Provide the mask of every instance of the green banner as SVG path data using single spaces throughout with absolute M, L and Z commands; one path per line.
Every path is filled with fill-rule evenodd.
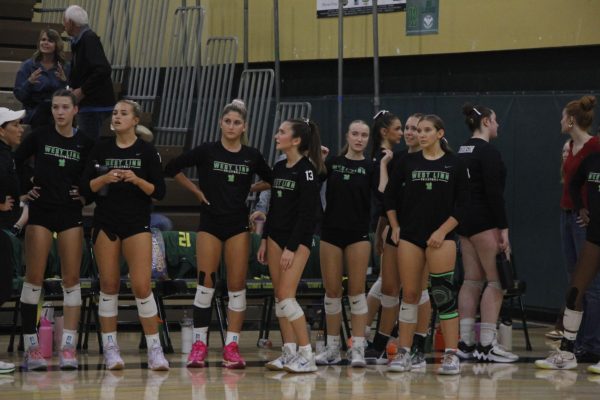
M 439 18 L 439 0 L 407 0 L 406 7 L 406 34 L 411 35 L 438 34 Z

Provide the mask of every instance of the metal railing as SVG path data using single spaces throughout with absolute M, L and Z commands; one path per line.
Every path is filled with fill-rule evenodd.
M 267 130 L 269 121 L 268 119 L 270 112 L 274 81 L 274 71 L 271 69 L 258 69 L 256 70 L 246 70 L 242 72 L 238 93 L 237 97 L 245 101 L 248 113 L 247 130 L 249 141 L 249 145 L 258 149 L 264 153 L 265 149 L 265 143 L 268 143 L 267 138 L 271 137 L 271 132 Z

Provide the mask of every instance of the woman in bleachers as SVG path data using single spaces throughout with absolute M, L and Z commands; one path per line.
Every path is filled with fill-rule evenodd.
M 95 204 L 92 238 L 100 279 L 99 313 L 102 332 L 103 350 L 106 368 L 110 370 L 118 370 L 124 367 L 117 341 L 118 296 L 120 285 L 120 258 L 122 254 L 128 266 L 131 284 L 148 349 L 148 367 L 152 370 L 169 370 L 169 364 L 164 356 L 158 332 L 157 305 L 151 289 L 152 241 L 149 227 L 152 199 L 161 200 L 165 194 L 165 186 L 160 157 L 153 145 L 136 136 L 136 127 L 139 123 L 141 112 L 140 105 L 130 100 L 121 100 L 115 105 L 111 122 L 117 137 L 108 137 L 97 142 L 88 158 L 82 185 L 84 197 L 94 196 Z
M 21 171 L 24 164 L 30 157 L 35 157 L 33 178 L 24 182 L 32 187 L 27 194 L 29 205 L 29 223 L 26 230 L 25 243 L 26 274 L 21 294 L 21 315 L 23 323 L 25 354 L 24 367 L 29 370 L 46 369 L 47 363 L 40 353 L 36 327 L 37 308 L 43 283 L 47 260 L 53 241 L 53 233 L 57 233 L 58 250 L 61 262 L 61 270 L 64 299 L 64 311 L 65 323 L 59 356 L 61 369 L 76 369 L 78 365 L 75 349 L 81 302 L 81 291 L 79 281 L 83 238 L 82 215 L 82 200 L 79 194 L 79 186 L 86 159 L 93 144 L 84 134 L 73 127 L 73 120 L 78 110 L 75 98 L 70 91 L 63 89 L 54 93 L 51 100 L 54 125 L 37 127 L 25 138 L 17 150 L 15 156 L 16 168 Z
M 63 50 L 63 42 L 58 32 L 52 29 L 43 29 L 40 34 L 38 48 L 30 59 L 23 62 L 17 74 L 13 91 L 16 98 L 22 103 L 26 113 L 23 122 L 30 125 L 34 128 L 40 126 L 52 124 L 51 102 L 52 94 L 59 89 L 66 88 L 69 65 L 65 61 Z
M 196 243 L 197 257 L 198 281 L 193 308 L 194 312 L 193 345 L 186 364 L 192 368 L 204 368 L 207 351 L 207 337 L 211 314 L 212 299 L 214 294 L 216 275 L 223 255 L 226 268 L 228 295 L 228 329 L 222 362 L 223 367 L 235 369 L 245 368 L 245 361 L 239 353 L 239 342 L 246 306 L 246 281 L 250 248 L 250 236 L 248 222 L 249 211 L 246 202 L 249 191 L 258 191 L 268 189 L 272 180 L 272 172 L 261 153 L 257 149 L 247 146 L 247 110 L 242 100 L 235 100 L 224 108 L 220 118 L 221 139 L 215 142 L 205 143 L 171 161 L 166 167 L 166 175 L 173 176 L 178 183 L 195 194 L 201 204 L 201 216 Z M 199 188 L 186 176 L 182 170 L 196 165 L 199 176 Z M 264 181 L 252 185 L 255 173 Z

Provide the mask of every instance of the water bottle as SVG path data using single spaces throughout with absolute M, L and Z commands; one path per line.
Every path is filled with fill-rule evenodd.
M 260 338 L 258 341 L 258 347 L 260 348 L 267 349 L 271 349 L 272 347 L 272 341 L 266 338 Z
M 512 350 L 512 321 L 508 320 L 502 320 L 499 326 L 498 333 L 498 343 L 502 346 L 507 350 Z
M 316 339 L 315 348 L 316 354 L 319 354 L 325 351 L 325 337 L 324 332 L 321 330 L 317 332 Z
M 51 358 L 53 349 L 53 334 L 52 323 L 46 317 L 42 317 L 38 334 L 39 340 L 40 349 L 41 353 L 44 358 Z
M 181 338 L 182 348 L 181 352 L 184 354 L 190 353 L 192 346 L 193 338 L 192 340 L 193 334 L 193 319 L 187 316 L 187 311 L 184 311 L 182 320 L 180 321 L 181 329 Z

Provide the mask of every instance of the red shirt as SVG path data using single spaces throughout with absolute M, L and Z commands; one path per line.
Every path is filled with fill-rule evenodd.
M 560 203 L 561 208 L 565 210 L 570 210 L 574 208 L 573 203 L 569 195 L 569 189 L 570 181 L 582 162 L 589 154 L 593 153 L 600 152 L 600 140 L 598 136 L 594 136 L 587 141 L 577 154 L 573 155 L 572 151 L 573 143 L 574 142 L 570 141 L 568 155 L 563 165 L 563 191 Z M 584 185 L 581 192 L 585 207 L 587 208 L 587 193 L 585 185 Z

